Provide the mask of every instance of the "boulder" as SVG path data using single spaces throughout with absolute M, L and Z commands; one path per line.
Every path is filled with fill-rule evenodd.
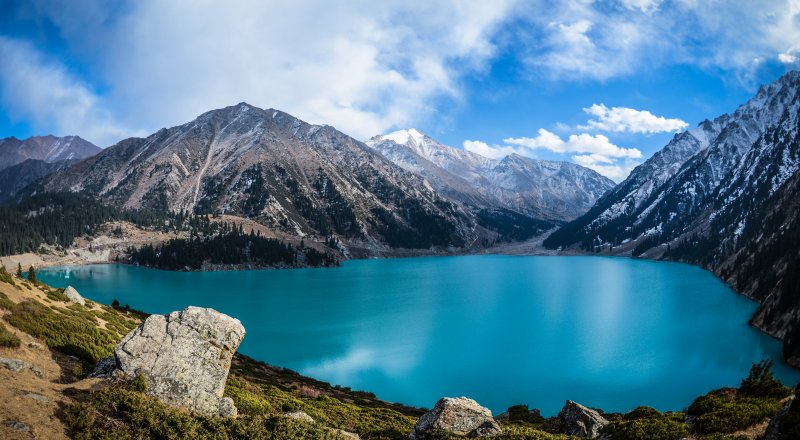
M 24 370 L 29 370 L 35 374 L 39 378 L 43 377 L 43 373 L 39 368 L 32 364 L 28 362 L 17 359 L 9 358 L 0 358 L 0 365 L 15 373 L 18 373 Z
M 282 415 L 284 417 L 293 419 L 309 423 L 315 423 L 314 419 L 306 413 L 301 411 L 294 412 L 289 412 Z
M 575 402 L 568 400 L 558 416 L 562 424 L 562 433 L 582 438 L 597 438 L 600 434 L 601 429 L 609 422 L 596 411 Z
M 439 430 L 458 435 L 470 437 L 486 437 L 498 435 L 502 432 L 500 426 L 493 418 L 490 410 L 481 406 L 474 400 L 464 397 L 458 398 L 443 398 L 438 401 L 433 409 L 421 416 L 416 425 L 409 436 L 410 440 L 424 439 L 430 431 Z
M 787 401 L 781 410 L 773 416 L 766 430 L 764 440 L 782 440 L 782 437 L 780 433 L 781 428 L 781 424 L 793 408 L 793 405 L 797 405 L 797 396 L 800 391 L 800 384 L 798 384 L 795 389 L 795 394 L 789 399 Z
M 71 286 L 67 286 L 67 287 L 64 291 L 65 296 L 72 302 L 85 306 L 85 300 L 78 292 L 78 291 Z
M 150 315 L 144 323 L 127 335 L 115 348 L 116 370 L 113 374 L 131 378 L 142 375 L 147 381 L 147 392 L 170 406 L 186 409 L 206 415 L 220 415 L 226 417 L 236 417 L 237 411 L 232 400 L 223 394 L 233 355 L 244 337 L 245 330 L 240 321 L 212 309 L 195 307 L 189 307 L 185 310 L 164 315 Z

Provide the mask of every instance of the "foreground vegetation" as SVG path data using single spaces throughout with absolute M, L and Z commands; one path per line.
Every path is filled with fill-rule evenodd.
M 207 439 L 346 439 L 339 430 L 358 434 L 363 439 L 405 439 L 424 410 L 381 401 L 372 393 L 355 391 L 302 376 L 292 371 L 268 365 L 241 355 L 235 355 L 225 393 L 234 400 L 241 416 L 234 419 L 200 416 L 172 408 L 147 395 L 145 380 L 139 379 L 129 382 L 103 382 L 93 391 L 74 391 L 60 416 L 71 437 L 79 439 Z M 98 360 L 112 353 L 115 344 L 145 318 L 143 314 L 121 307 L 108 307 L 88 302 L 86 307 L 67 302 L 62 290 L 13 276 L 5 277 L 0 270 L 0 307 L 6 324 L 39 338 L 52 349 L 78 358 L 83 366 L 72 374 L 80 380 Z M 688 437 L 710 440 L 740 440 L 739 431 L 761 424 L 776 414 L 792 391 L 773 378 L 769 362 L 755 365 L 739 387 L 716 390 L 696 399 L 685 412 L 662 413 L 652 408 L 640 407 L 625 414 L 608 413 L 603 415 L 611 422 L 602 431 L 611 440 L 676 440 Z M 523 405 L 515 405 L 499 419 L 504 433 L 496 439 L 566 440 L 573 437 L 562 435 L 559 418 L 545 418 Z M 781 427 L 786 438 L 800 438 L 800 404 L 794 404 Z M 0 345 L 14 348 L 14 335 L 0 324 Z M 284 414 L 303 411 L 316 421 L 311 423 L 291 418 Z M 14 302 L 2 291 L 26 292 L 24 301 Z M 439 431 L 430 435 L 431 440 L 459 438 Z M 37 298 L 27 292 L 41 292 Z

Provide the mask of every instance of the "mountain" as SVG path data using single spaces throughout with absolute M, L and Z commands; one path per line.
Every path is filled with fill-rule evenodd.
M 699 264 L 713 271 L 737 290 L 759 301 L 761 306 L 752 321 L 754 325 L 784 340 L 784 355 L 795 365 L 800 365 L 800 224 L 798 217 L 800 154 L 800 71 L 788 73 L 770 85 L 762 86 L 755 96 L 732 113 L 700 124 L 692 130 L 679 134 L 660 152 L 632 172 L 624 182 L 597 202 L 586 214 L 552 234 L 544 243 L 548 248 L 575 247 L 611 253 L 671 259 Z
M 493 160 L 471 152 L 444 145 L 412 128 L 374 137 L 366 143 L 380 152 L 399 166 L 424 177 L 433 188 L 468 205 L 477 205 L 512 210 L 535 218 L 556 221 L 569 221 L 586 212 L 596 200 L 615 185 L 612 181 L 589 169 L 572 163 L 537 160 L 513 154 L 499 160 Z
M 278 110 L 264 110 L 243 103 L 234 106 L 211 111 L 186 124 L 159 131 L 146 138 L 126 139 L 94 156 L 38 182 L 36 191 L 82 191 L 94 194 L 117 206 L 203 213 L 231 213 L 255 219 L 264 225 L 294 236 L 327 239 L 331 234 L 346 243 L 351 252 L 371 254 L 377 250 L 395 248 L 431 248 L 464 247 L 493 234 L 477 226 L 475 217 L 433 190 L 421 178 L 398 167 L 369 147 L 329 126 L 311 125 Z
M 0 170 L 19 164 L 29 159 L 38 160 L 48 163 L 52 163 L 69 160 L 85 159 L 98 153 L 102 150 L 93 144 L 77 136 L 58 137 L 49 135 L 47 136 L 35 136 L 22 140 L 12 137 L 0 139 Z
M 69 159 L 52 162 L 47 162 L 43 160 L 33 159 L 28 159 L 18 164 L 0 170 L 0 203 L 11 200 L 16 194 L 28 185 L 39 179 L 58 171 L 78 162 L 80 160 L 74 159 Z

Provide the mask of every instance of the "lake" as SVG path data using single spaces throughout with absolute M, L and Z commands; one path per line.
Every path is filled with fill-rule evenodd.
M 780 343 L 746 324 L 757 304 L 737 294 L 709 272 L 684 264 L 606 257 L 547 257 L 483 255 L 347 261 L 340 268 L 219 272 L 172 272 L 121 265 L 96 265 L 41 269 L 38 279 L 55 286 L 73 285 L 83 296 L 109 305 L 113 299 L 151 313 L 166 313 L 193 305 L 213 308 L 240 319 L 248 332 L 239 351 L 260 360 L 335 384 L 376 393 L 381 399 L 430 408 L 441 396 L 469 396 L 498 414 L 513 404 L 527 404 L 555 416 L 568 398 L 607 411 L 626 411 L 643 404 L 662 410 L 682 410 L 698 395 L 723 386 L 737 386 L 752 364 L 766 357 L 775 360 L 777 376 L 786 383 L 800 382 L 800 373 L 781 363 Z

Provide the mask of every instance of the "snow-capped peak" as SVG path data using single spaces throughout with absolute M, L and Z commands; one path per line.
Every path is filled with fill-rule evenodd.
M 412 140 L 415 145 L 421 145 L 425 139 L 425 135 L 420 132 L 414 128 L 408 129 L 395 131 L 385 135 L 379 137 L 385 140 L 390 140 L 396 143 L 403 145 L 410 144 Z

